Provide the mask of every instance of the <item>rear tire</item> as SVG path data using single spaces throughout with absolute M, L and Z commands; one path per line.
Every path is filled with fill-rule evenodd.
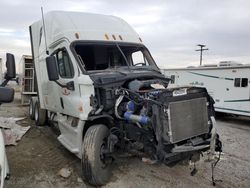
M 34 113 L 35 109 L 35 103 L 37 102 L 37 98 L 35 97 L 31 97 L 29 101 L 29 116 L 31 120 L 34 120 L 35 118 L 35 111 Z
M 36 101 L 34 110 L 34 114 L 35 122 L 37 126 L 41 126 L 45 125 L 47 118 L 47 111 L 45 109 L 41 109 L 40 106 L 39 101 Z
M 105 142 L 105 138 L 107 138 L 109 131 L 107 127 L 101 124 L 97 124 L 99 125 L 94 125 L 89 128 L 88 129 L 84 137 L 84 138 L 82 146 L 82 161 L 81 161 L 83 177 L 86 181 L 92 185 L 103 185 L 107 183 L 111 176 L 111 164 L 105 164 L 101 156 L 103 156 L 102 153 L 102 149 L 104 148 Z

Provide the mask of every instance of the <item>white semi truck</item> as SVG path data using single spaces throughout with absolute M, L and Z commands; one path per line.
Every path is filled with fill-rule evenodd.
M 208 150 L 221 151 L 221 143 L 215 131 L 213 117 L 214 112 L 212 99 L 204 88 L 187 87 L 167 89 L 169 80 L 160 71 L 138 34 L 122 19 L 112 16 L 84 13 L 54 11 L 46 14 L 43 19 L 33 23 L 30 27 L 30 36 L 38 90 L 38 96 L 31 99 L 30 104 L 30 117 L 35 119 L 36 125 L 44 125 L 48 122 L 59 127 L 60 133 L 58 140 L 70 151 L 81 159 L 83 178 L 92 185 L 101 185 L 106 183 L 111 175 L 110 167 L 114 158 L 113 154 L 116 149 L 137 150 L 144 153 L 152 159 L 168 164 L 186 158 L 191 158 L 195 155 Z
M 7 53 L 6 56 L 6 72 L 5 72 L 3 80 L 0 85 L 0 105 L 4 103 L 9 103 L 13 101 L 14 99 L 14 89 L 6 86 L 10 80 L 16 78 L 16 74 L 15 59 L 13 54 Z M 0 188 L 3 188 L 4 186 L 4 180 L 10 178 L 10 173 L 9 166 L 5 149 L 5 143 L 3 134 L 1 128 L 0 130 Z

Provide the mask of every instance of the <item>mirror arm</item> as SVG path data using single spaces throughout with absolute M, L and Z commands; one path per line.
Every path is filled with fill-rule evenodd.
M 61 84 L 61 83 L 56 80 L 55 83 L 57 83 L 60 87 L 65 88 L 66 88 L 66 85 Z
M 61 82 L 55 81 L 59 86 L 63 88 L 68 88 L 66 89 L 74 91 L 75 90 L 74 86 L 74 82 L 72 81 L 68 82 L 66 85 L 59 83 Z
M 11 79 L 4 79 L 4 80 L 1 84 L 0 86 L 3 87 L 5 87 L 10 80 Z

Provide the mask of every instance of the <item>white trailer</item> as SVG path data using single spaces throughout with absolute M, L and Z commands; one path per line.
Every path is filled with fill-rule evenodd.
M 221 151 L 221 145 L 215 131 L 213 117 L 213 106 L 211 102 L 211 98 L 203 88 L 187 87 L 183 93 L 183 88 L 167 89 L 169 79 L 162 74 L 138 34 L 123 20 L 118 17 L 95 14 L 56 11 L 45 14 L 44 20 L 37 21 L 30 26 L 30 34 L 38 91 L 38 97 L 31 98 L 30 105 L 30 117 L 35 119 L 37 125 L 44 125 L 47 121 L 58 126 L 60 131 L 58 139 L 68 150 L 80 158 L 84 179 L 94 185 L 102 185 L 106 183 L 111 175 L 110 166 L 114 158 L 113 153 L 116 148 L 141 150 L 151 158 L 168 164 L 186 157 L 192 158 L 196 154 L 209 150 L 216 151 Z
M 213 98 L 215 102 L 215 111 L 220 112 L 241 115 L 250 116 L 250 65 L 245 65 L 229 62 L 222 62 L 217 65 L 211 65 L 200 67 L 181 68 L 175 69 L 164 69 L 163 72 L 165 76 L 171 78 L 170 86 L 174 87 L 179 86 L 187 85 L 191 86 L 204 87 L 208 90 L 208 92 Z

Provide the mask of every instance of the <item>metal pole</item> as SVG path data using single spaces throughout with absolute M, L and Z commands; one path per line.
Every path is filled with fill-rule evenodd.
M 200 55 L 200 67 L 202 64 L 202 50 L 201 48 Z
M 210 49 L 206 48 L 203 48 L 207 45 L 200 44 L 196 45 L 200 47 L 201 48 L 195 51 L 200 51 L 200 67 L 202 64 L 202 55 L 203 51 L 208 50 Z

